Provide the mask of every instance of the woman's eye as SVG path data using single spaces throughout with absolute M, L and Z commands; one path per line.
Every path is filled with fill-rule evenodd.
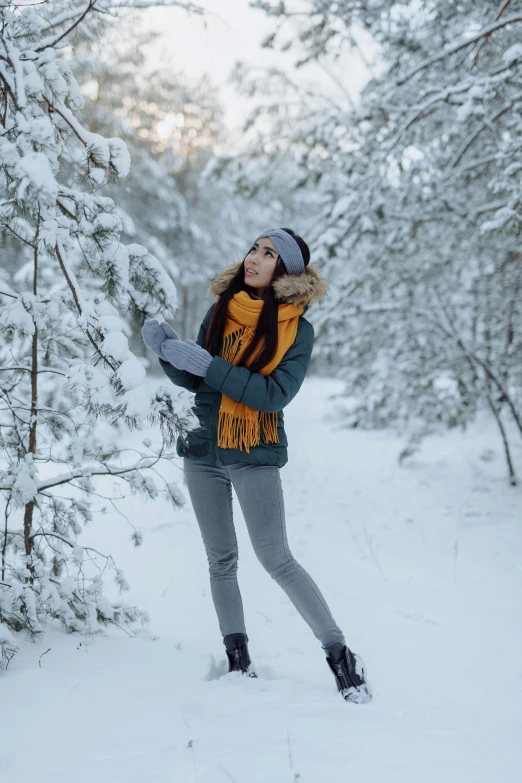
M 274 256 L 273 252 L 269 250 L 267 250 L 266 249 L 265 254 L 268 254 L 270 258 L 273 258 Z M 253 247 L 252 247 L 249 252 L 249 254 L 253 252 L 257 248 Z

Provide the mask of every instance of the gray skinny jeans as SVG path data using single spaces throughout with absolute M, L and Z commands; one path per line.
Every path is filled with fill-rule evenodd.
M 343 634 L 335 622 L 324 598 L 312 578 L 294 558 L 289 549 L 286 531 L 282 485 L 278 467 L 238 463 L 231 465 L 207 464 L 191 458 L 184 458 L 184 475 L 191 501 L 201 533 L 209 564 L 211 591 L 222 636 L 237 632 L 246 634 L 243 607 L 237 579 L 238 549 L 232 510 L 232 483 L 236 492 L 256 556 L 270 575 L 283 589 L 324 648 L 338 642 L 345 643 Z

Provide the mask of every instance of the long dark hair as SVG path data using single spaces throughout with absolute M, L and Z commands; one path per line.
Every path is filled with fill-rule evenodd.
M 286 273 L 286 269 L 279 254 L 270 286 L 266 292 L 255 332 L 251 342 L 240 359 L 239 366 L 246 366 L 249 360 L 261 339 L 265 338 L 262 351 L 249 367 L 252 372 L 258 372 L 272 360 L 276 352 L 278 339 L 278 305 L 273 287 L 273 282 Z M 215 306 L 206 336 L 205 347 L 213 356 L 218 355 L 221 349 L 223 335 L 229 302 L 235 294 L 242 290 L 250 293 L 256 289 L 246 284 L 244 276 L 245 270 L 244 265 L 246 255 L 237 272 L 232 279 L 228 287 L 221 295 Z M 290 228 L 282 228 L 296 240 L 302 252 L 305 268 L 308 264 L 310 259 L 310 250 L 305 241 Z

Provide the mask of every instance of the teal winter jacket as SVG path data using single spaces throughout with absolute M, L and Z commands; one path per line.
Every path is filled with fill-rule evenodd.
M 295 397 L 305 377 L 312 352 L 314 339 L 314 327 L 301 315 L 299 319 L 295 341 L 272 372 L 266 376 L 235 365 L 218 355 L 214 356 L 204 378 L 178 368 L 159 358 L 162 368 L 173 383 L 195 393 L 194 411 L 199 421 L 199 427 L 187 433 L 186 438 L 178 438 L 176 449 L 178 456 L 197 459 L 207 463 L 225 465 L 236 463 L 282 466 L 286 464 L 288 443 L 284 427 L 283 408 Z M 278 443 L 266 443 L 261 430 L 259 444 L 248 451 L 234 448 L 222 448 L 217 445 L 218 416 L 222 393 L 258 411 L 278 412 Z M 313 264 L 309 264 L 305 273 L 298 275 L 284 275 L 273 283 L 277 301 L 303 304 L 306 312 L 312 302 L 322 301 L 327 289 L 326 279 Z M 217 297 L 225 290 L 240 265 L 236 263 L 228 266 L 214 278 L 208 289 Z M 196 342 L 203 347 L 214 307 L 214 303 L 205 316 L 199 330 Z

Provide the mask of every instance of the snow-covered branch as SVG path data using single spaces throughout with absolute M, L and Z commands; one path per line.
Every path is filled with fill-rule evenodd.
M 36 483 L 36 487 L 39 492 L 74 480 L 78 478 L 82 478 L 94 476 L 104 476 L 108 475 L 115 476 L 123 475 L 133 471 L 148 468 L 155 464 L 159 458 L 144 457 L 132 465 L 121 467 L 107 465 L 102 471 L 91 466 L 83 466 L 81 470 L 75 471 L 69 474 L 64 474 L 47 479 Z
M 193 3 L 180 0 L 107 0 L 108 6 L 114 9 L 125 8 L 144 9 L 161 6 L 162 7 L 178 7 L 190 13 L 201 15 L 207 13 L 206 9 Z
M 511 24 L 516 24 L 522 22 L 522 13 L 516 13 L 499 20 L 487 26 L 472 36 L 466 38 L 458 43 L 447 47 L 440 53 L 425 60 L 407 73 L 401 78 L 397 80 L 397 85 L 402 86 L 420 71 L 425 70 L 438 62 L 447 58 L 461 50 L 468 47 L 481 40 L 490 36 L 496 31 Z

